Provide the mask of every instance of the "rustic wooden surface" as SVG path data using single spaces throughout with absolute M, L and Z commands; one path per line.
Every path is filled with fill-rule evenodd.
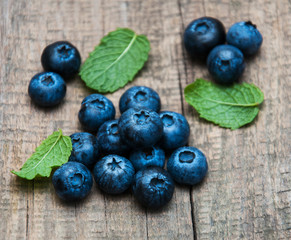
M 259 0 L 255 1 L 233 0 L 126 0 L 29 0 L 0 0 L 0 197 L 0 239 L 197 239 L 291 239 L 291 107 L 291 2 L 287 0 Z M 173 199 L 169 205 L 158 212 L 148 211 L 138 205 L 130 192 L 120 196 L 103 195 L 95 186 L 90 196 L 80 203 L 67 204 L 59 200 L 55 194 L 50 179 L 39 181 L 23 181 L 9 172 L 13 169 L 19 169 L 40 142 L 59 127 L 68 135 L 82 130 L 77 118 L 81 100 L 92 92 L 77 78 L 68 83 L 65 101 L 58 107 L 51 109 L 40 109 L 32 103 L 27 93 L 27 89 L 30 78 L 41 70 L 40 55 L 46 45 L 57 40 L 69 40 L 79 48 L 83 61 L 103 36 L 118 27 L 128 27 L 147 35 L 151 43 L 151 53 L 146 65 L 133 82 L 113 94 L 107 95 L 117 107 L 118 99 L 125 90 L 134 85 L 146 85 L 158 91 L 162 99 L 163 110 L 172 110 L 185 114 L 191 125 L 191 135 L 190 144 L 202 149 L 208 157 L 209 172 L 204 182 L 192 188 L 177 185 Z M 253 124 L 234 131 L 220 128 L 199 119 L 197 114 L 183 99 L 183 88 L 197 78 L 211 79 L 205 66 L 190 61 L 182 46 L 181 37 L 185 26 L 194 19 L 205 15 L 217 17 L 229 28 L 234 22 L 249 19 L 256 23 L 264 38 L 263 48 L 256 57 L 248 60 L 243 80 L 258 85 L 266 96 L 260 112 Z

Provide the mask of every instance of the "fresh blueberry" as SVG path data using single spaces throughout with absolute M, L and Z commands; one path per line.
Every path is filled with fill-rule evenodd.
M 184 116 L 178 113 L 169 111 L 165 111 L 160 113 L 160 117 L 163 123 L 163 135 L 160 141 L 160 146 L 165 149 L 175 149 L 183 146 L 187 144 L 190 133 L 190 128 L 188 122 Z
M 234 46 L 238 48 L 242 51 L 245 56 L 250 56 L 255 54 L 259 49 L 262 44 L 263 39 L 261 33 L 257 30 L 256 25 L 252 24 L 252 22 L 248 21 L 246 22 L 238 22 L 231 26 L 228 32 L 226 37 L 227 43 Z
M 170 157 L 167 163 L 167 169 L 175 181 L 182 184 L 194 185 L 202 181 L 206 174 L 208 169 L 207 161 L 205 155 L 198 149 L 194 147 L 181 147 L 174 151 Z
M 66 94 L 66 84 L 62 77 L 58 74 L 53 72 L 43 72 L 37 74 L 33 76 L 29 84 L 28 91 L 29 95 L 33 101 L 35 103 L 40 106 L 45 107 L 51 107 L 56 105 L 60 103 L 64 98 Z
M 185 47 L 189 54 L 193 57 L 205 58 L 212 49 L 216 46 L 225 43 L 225 29 L 222 23 L 217 19 L 209 17 L 202 17 L 191 22 L 187 27 L 184 34 L 184 43 Z
M 143 86 L 134 86 L 127 90 L 121 97 L 119 103 L 119 108 L 121 113 L 125 112 L 127 109 L 132 108 L 145 108 L 150 109 L 156 112 L 159 112 L 161 107 L 160 98 L 157 92 L 150 88 Z
M 159 167 L 151 166 L 138 171 L 135 175 L 132 186 L 133 193 L 139 202 L 146 207 L 155 209 L 160 208 L 167 204 L 171 199 L 173 195 L 175 186 L 174 187 L 174 182 L 169 173 L 165 170 Z
M 97 140 L 99 144 L 101 152 L 107 154 L 114 154 L 123 155 L 129 152 L 129 147 L 121 140 L 120 135 L 118 129 L 118 120 L 110 120 L 101 125 L 101 126 L 98 131 L 97 136 Z
M 81 104 L 81 108 L 78 115 L 79 119 L 79 120 L 84 128 L 90 131 L 97 131 L 100 126 L 105 122 L 109 120 L 114 119 L 115 115 L 115 109 L 113 104 L 109 99 L 102 95 L 98 94 L 92 94 L 83 99 L 83 100 Z
M 80 54 L 76 47 L 74 46 L 70 43 L 66 41 L 59 41 L 53 43 L 49 45 L 44 49 L 42 54 L 41 57 L 41 62 L 43 67 L 46 71 L 50 71 L 55 72 L 59 74 L 66 79 L 71 77 L 75 75 L 79 70 L 81 62 L 81 59 Z
M 97 140 L 95 136 L 89 133 L 85 132 L 81 132 L 79 133 L 75 133 L 70 136 L 71 138 L 73 148 L 70 156 L 69 161 L 79 162 L 83 164 L 88 168 L 91 169 L 97 161 L 99 153 L 98 145 Z
M 149 147 L 155 145 L 159 140 L 162 136 L 163 132 L 163 125 L 158 113 L 148 109 L 142 109 L 130 108 L 122 114 L 119 120 L 118 125 L 118 129 L 122 140 L 128 145 L 133 148 L 140 148 Z
M 233 46 L 229 45 L 221 45 L 214 48 L 210 53 L 207 59 L 207 66 L 210 73 L 218 84 L 231 84 L 238 80 L 242 74 L 245 68 L 244 57 L 241 51 L 237 48 Z
M 133 166 L 129 160 L 123 157 L 116 155 L 108 155 L 103 158 L 97 162 L 94 168 L 93 172 L 94 178 L 96 182 L 100 189 L 107 193 L 112 194 L 118 194 L 123 192 L 129 188 L 132 182 L 135 171 Z
M 140 149 L 135 150 L 131 152 L 129 159 L 132 163 L 136 171 L 138 171 L 143 168 L 149 166 L 157 166 L 163 168 L 163 167 L 165 163 L 165 153 L 161 148 L 157 146 L 152 146 L 154 147 L 151 147 Z
M 75 201 L 80 200 L 86 197 L 89 193 L 91 189 L 93 184 L 93 180 L 92 176 L 90 172 L 85 165 L 78 162 L 67 162 L 55 171 L 52 178 L 52 182 L 54 186 L 57 195 L 62 199 L 68 201 Z

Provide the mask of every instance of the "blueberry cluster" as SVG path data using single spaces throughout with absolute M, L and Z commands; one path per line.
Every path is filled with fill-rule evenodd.
M 131 188 L 134 196 L 143 205 L 150 208 L 160 208 L 170 201 L 174 192 L 174 180 L 180 184 L 194 185 L 202 181 L 207 172 L 208 167 L 205 155 L 197 148 L 185 146 L 188 141 L 190 130 L 189 124 L 184 116 L 178 113 L 170 111 L 159 112 L 161 107 L 160 96 L 150 88 L 142 86 L 136 86 L 127 90 L 121 97 L 119 103 L 119 109 L 122 114 L 119 119 L 115 119 L 115 109 L 111 101 L 103 95 L 97 94 L 92 94 L 86 97 L 82 102 L 78 117 L 83 127 L 91 133 L 84 132 L 71 135 L 73 149 L 69 161 L 56 170 L 52 179 L 57 195 L 61 198 L 68 201 L 79 200 L 88 195 L 92 186 L 92 177 L 89 170 L 92 170 L 95 181 L 101 190 L 109 194 L 119 194 Z M 165 151 L 172 151 L 167 163 L 167 170 L 164 169 L 166 157 Z M 97 133 L 96 138 L 92 133 Z
M 217 83 L 222 84 L 231 84 L 237 81 L 240 77 L 245 69 L 244 56 L 253 56 L 259 49 L 263 40 L 261 33 L 257 30 L 256 26 L 249 21 L 236 23 L 230 27 L 229 31 L 226 33 L 223 24 L 217 19 L 209 17 L 202 17 L 191 22 L 187 27 L 184 34 L 184 44 L 187 51 L 193 58 L 203 59 L 207 58 L 207 67 L 209 72 Z M 226 40 L 227 46 L 225 43 Z
M 66 80 L 74 76 L 79 70 L 81 62 L 81 58 L 79 52 L 75 46 L 70 43 L 66 41 L 58 41 L 47 46 L 43 51 L 41 58 L 41 62 L 43 67 L 45 71 L 37 74 L 33 76 L 29 84 L 28 91 L 29 95 L 34 103 L 40 106 L 45 107 L 51 107 L 56 105 L 60 103 L 64 98 L 66 94 L 66 84 L 64 80 Z

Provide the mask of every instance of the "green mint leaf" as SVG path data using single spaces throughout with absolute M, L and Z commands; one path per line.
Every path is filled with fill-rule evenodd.
M 137 72 L 141 69 L 147 60 L 150 49 L 150 43 L 145 35 L 138 35 L 132 30 L 125 28 L 118 28 L 118 29 L 110 33 L 102 39 L 99 45 L 91 52 L 81 68 L 80 73 L 81 78 L 88 87 L 103 93 L 109 92 L 113 92 L 124 86 L 130 81 L 132 81 Z
M 244 84 L 234 84 L 228 87 L 224 86 L 220 86 L 204 80 L 202 79 L 197 79 L 196 81 L 188 85 L 184 90 L 185 100 L 196 109 L 200 116 L 200 117 L 226 128 L 236 129 L 253 121 L 259 111 L 258 105 L 262 103 L 264 99 L 264 95 L 259 88 L 252 84 L 242 83 Z
M 30 180 L 34 179 L 37 176 L 45 177 L 49 177 L 53 168 L 61 165 L 67 162 L 71 153 L 72 149 L 72 145 L 70 137 L 63 135 L 61 130 L 55 132 L 42 142 L 40 146 L 37 147 L 35 151 L 27 161 L 25 162 L 20 171 L 13 171 L 11 172 L 22 178 Z

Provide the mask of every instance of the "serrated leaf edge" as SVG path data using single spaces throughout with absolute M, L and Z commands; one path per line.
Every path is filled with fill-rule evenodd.
M 248 87 L 251 86 L 255 88 L 259 94 L 261 99 L 260 100 L 257 104 L 257 105 L 250 106 L 246 106 L 230 105 L 224 104 L 224 105 L 236 107 L 248 107 L 253 108 L 257 110 L 257 113 L 252 117 L 251 117 L 249 122 L 242 124 L 238 124 L 235 126 L 225 126 L 223 125 L 219 122 L 211 119 L 211 121 L 209 118 L 198 111 L 197 110 L 200 108 L 195 105 L 197 104 L 193 104 L 189 102 L 191 101 L 189 97 L 186 97 L 186 91 L 189 91 L 189 87 L 190 89 L 195 83 L 198 84 L 201 82 L 207 82 L 208 84 L 212 84 L 211 83 L 203 79 L 196 79 L 196 81 L 190 84 L 185 87 L 184 92 L 186 102 L 196 109 L 196 111 L 198 112 L 199 116 L 200 117 L 221 127 L 226 128 L 233 130 L 235 130 L 243 126 L 252 122 L 257 116 L 259 112 L 259 110 L 258 106 L 263 102 L 264 98 L 264 93 L 255 85 L 253 83 L 249 84 L 244 83 L 242 84 L 244 87 Z M 212 99 L 203 98 L 203 99 L 210 100 Z M 196 94 L 200 96 L 200 95 L 196 93 Z M 251 92 L 253 89 L 252 87 Z M 219 103 L 219 100 L 218 102 L 215 103 Z M 211 101 L 214 102 L 216 101 Z
M 263 102 L 264 96 L 263 92 L 257 87 L 253 84 L 248 84 L 244 83 L 241 85 L 248 88 L 252 91 L 254 89 L 250 89 L 249 86 L 251 86 L 257 89 L 257 91 L 259 94 L 261 98 L 259 102 L 257 102 L 250 104 L 238 104 L 227 102 L 223 102 L 215 100 L 202 96 L 196 92 L 194 93 L 199 96 L 203 99 L 208 100 L 208 101 L 220 104 L 228 106 L 241 107 L 254 107 L 259 105 Z M 186 99 L 186 90 L 187 90 L 195 85 L 196 81 L 202 81 L 206 81 L 202 79 L 198 79 L 194 82 L 186 86 L 184 90 L 185 98 L 186 101 L 190 104 Z M 234 87 L 238 86 L 239 85 L 234 85 Z
M 36 168 L 45 158 L 52 150 L 54 147 L 56 145 L 63 135 L 62 131 L 63 130 L 59 129 L 59 134 L 56 140 L 52 146 L 42 158 L 35 166 L 28 171 L 24 172 L 24 174 L 26 174 L 30 172 Z M 11 173 L 12 173 L 20 177 L 25 178 L 20 175 L 21 169 L 22 171 L 23 166 L 22 166 L 19 171 L 12 170 Z M 46 139 L 42 141 L 40 145 L 35 149 L 35 152 L 27 159 L 29 160 L 37 150 L 47 138 Z M 37 174 L 36 176 L 39 175 L 45 177 L 49 177 L 46 175 Z M 28 178 L 27 178 L 25 179 L 32 180 Z
M 123 51 L 122 56 L 119 56 L 110 66 L 106 68 L 106 70 L 102 72 L 103 73 L 98 75 L 99 78 L 102 74 L 103 74 L 118 60 L 125 55 L 124 51 L 125 51 L 126 49 L 128 53 L 128 50 L 137 38 L 140 37 L 140 39 L 143 43 L 143 45 L 146 38 L 146 42 L 149 46 L 148 49 L 145 49 L 145 52 L 147 52 L 147 56 L 144 59 L 144 63 L 132 74 L 132 78 L 128 80 L 129 81 L 123 84 L 119 85 L 118 85 L 112 89 L 102 89 L 102 84 L 99 89 L 95 88 L 91 86 L 92 81 L 88 82 L 87 82 L 83 80 L 82 75 L 84 70 L 81 66 L 81 69 L 79 73 L 79 75 L 84 82 L 86 86 L 101 93 L 105 93 L 110 92 L 110 93 L 114 92 L 118 89 L 124 87 L 127 83 L 132 81 L 134 80 L 134 76 L 141 70 L 145 63 L 148 59 L 148 54 L 150 51 L 150 43 L 146 35 L 142 34 L 138 35 L 132 30 L 128 28 L 117 28 L 117 29 L 113 31 L 108 33 L 108 35 L 107 35 L 101 39 L 100 44 L 95 47 L 93 51 L 89 53 L 89 57 L 93 56 L 95 51 L 103 44 L 106 44 L 106 37 L 108 37 L 114 33 L 118 30 L 125 30 L 134 34 L 133 38 L 130 43 L 128 47 Z M 86 60 L 83 65 L 84 66 Z

